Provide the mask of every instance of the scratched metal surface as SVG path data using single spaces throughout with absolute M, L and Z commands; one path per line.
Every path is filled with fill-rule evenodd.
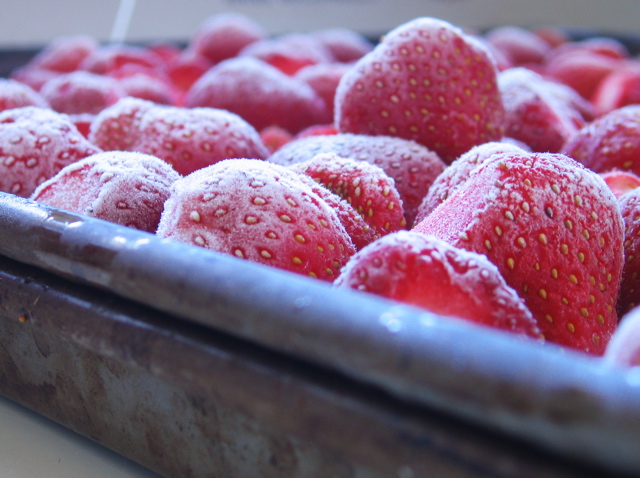
M 234 473 L 219 476 L 317 476 L 304 473 L 322 470 L 324 476 L 421 476 L 433 469 L 436 476 L 588 476 L 579 462 L 611 473 L 640 471 L 640 383 L 635 376 L 608 369 L 598 361 L 552 347 L 526 343 L 500 333 L 465 325 L 412 308 L 360 294 L 336 291 L 321 283 L 201 249 L 163 241 L 145 233 L 50 208 L 10 195 L 0 195 L 1 319 L 0 392 L 168 476 L 207 476 L 181 468 L 209 457 L 208 466 Z M 541 462 L 536 453 L 562 457 Z M 528 446 L 508 445 L 513 438 Z M 322 468 L 334 463 L 342 471 Z

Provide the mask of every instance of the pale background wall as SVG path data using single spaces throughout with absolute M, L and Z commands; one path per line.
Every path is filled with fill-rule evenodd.
M 526 26 L 553 24 L 631 34 L 640 33 L 640 0 L 208 0 L 137 0 L 127 39 L 131 41 L 148 40 L 187 39 L 205 17 L 224 11 L 235 11 L 248 14 L 273 33 L 310 30 L 339 26 L 350 27 L 369 35 L 383 33 L 403 22 L 418 16 L 435 16 L 466 27 L 488 27 L 508 23 Z M 119 4 L 119 0 L 0 0 L 0 48 L 39 45 L 61 35 L 90 34 L 101 40 L 109 40 Z

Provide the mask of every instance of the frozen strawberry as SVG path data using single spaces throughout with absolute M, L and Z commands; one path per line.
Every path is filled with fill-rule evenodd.
M 300 172 L 300 178 L 309 188 L 329 205 L 336 213 L 345 230 L 351 239 L 354 245 L 356 250 L 359 250 L 377 239 L 381 236 L 367 223 L 362 215 L 349 203 L 323 185 L 315 181 L 311 176 Z
M 523 66 L 542 63 L 545 58 L 552 49 L 551 45 L 538 35 L 531 30 L 513 25 L 508 25 L 494 28 L 485 34 L 485 40 L 490 43 L 493 47 L 501 51 L 513 66 Z
M 337 277 L 341 268 L 355 251 L 354 246 L 334 210 L 303 182 L 298 174 L 283 167 L 258 160 L 232 159 L 199 170 L 175 182 L 161 218 L 157 233 L 161 237 L 207 248 L 238 257 L 331 282 Z
M 612 191 L 617 198 L 630 191 L 639 187 L 640 187 L 640 176 L 630 172 L 614 170 L 599 174 Z
M 185 175 L 224 159 L 235 158 L 266 159 L 269 154 L 262 142 L 259 133 L 250 125 L 240 117 L 225 110 L 209 108 L 184 108 L 157 105 L 143 112 L 138 127 L 138 139 L 130 149 L 160 157 L 171 164 L 179 174 Z
M 343 63 L 350 63 L 358 60 L 373 49 L 373 43 L 363 35 L 354 30 L 346 28 L 330 28 L 310 33 L 330 52 L 336 62 Z
M 605 76 L 594 93 L 592 99 L 596 114 L 601 116 L 621 107 L 633 104 L 640 104 L 640 61 L 636 60 L 627 62 L 619 68 Z
M 268 126 L 259 132 L 261 140 L 269 152 L 269 154 L 272 154 L 293 139 L 293 135 L 285 129 L 278 126 Z
M 630 311 L 631 309 L 640 304 L 640 190 L 636 187 L 621 195 L 618 199 L 621 214 L 623 218 L 625 228 L 624 237 L 624 252 L 625 260 L 623 270 L 617 307 L 617 310 L 620 317 Z
M 335 93 L 341 78 L 351 67 L 343 63 L 318 63 L 320 64 L 310 65 L 300 69 L 294 76 L 308 84 L 324 101 L 328 109 L 331 119 L 334 115 L 334 105 Z
M 614 333 L 606 349 L 604 356 L 605 362 L 611 365 L 626 368 L 640 366 L 640 307 L 631 310 L 622 317 L 620 324 Z
M 598 118 L 585 126 L 570 137 L 562 149 L 563 153 L 582 163 L 587 167 L 597 172 L 604 172 L 616 169 L 640 174 L 640 105 L 630 105 L 611 112 Z
M 436 153 L 415 142 L 396 137 L 346 134 L 311 136 L 290 142 L 269 157 L 268 161 L 278 164 L 288 165 L 309 160 L 319 153 L 334 153 L 340 156 L 367 162 L 378 166 L 393 179 L 403 202 L 405 217 L 408 228 L 412 225 L 418 207 L 435 179 L 445 168 L 445 164 Z
M 259 130 L 275 124 L 294 134 L 313 124 L 325 124 L 331 122 L 327 107 L 324 102 L 310 86 L 300 80 L 290 77 L 271 65 L 250 56 L 244 56 L 223 61 L 213 67 L 194 84 L 187 94 L 185 101 L 186 107 L 208 107 L 225 109 L 239 115 Z
M 301 139 L 310 136 L 317 136 L 334 135 L 338 134 L 334 124 L 327 124 L 325 125 L 313 125 L 306 128 L 295 135 L 293 139 Z
M 101 46 L 79 64 L 79 69 L 88 71 L 95 74 L 103 75 L 112 74 L 125 66 L 136 65 L 141 68 L 149 70 L 160 70 L 164 63 L 161 57 L 156 54 L 153 50 L 143 47 L 126 44 L 110 44 Z
M 185 49 L 175 58 L 167 62 L 163 70 L 170 79 L 175 88 L 184 95 L 203 74 L 207 72 L 212 65 L 211 61 L 202 55 L 190 49 Z
M 505 123 L 505 134 L 527 144 L 531 150 L 539 152 L 558 152 L 569 138 L 587 123 L 581 113 L 572 105 L 579 100 L 570 96 L 578 94 L 566 86 L 545 79 L 540 75 L 526 68 L 519 67 L 505 70 L 498 75 L 498 82 L 506 112 Z M 566 88 L 565 94 L 559 94 L 559 88 Z
M 15 108 L 27 106 L 36 106 L 45 108 L 49 107 L 49 104 L 40 93 L 36 91 L 28 85 L 12 79 L 6 79 L 0 78 L 0 111 Z
M 177 90 L 175 90 L 170 80 L 163 77 L 157 74 L 151 74 L 147 72 L 134 72 L 130 74 L 119 75 L 116 77 L 127 96 L 148 100 L 161 105 L 173 105 L 177 103 L 179 96 Z
M 600 176 L 566 156 L 546 153 L 494 155 L 472 171 L 467 180 L 444 202 L 415 227 L 414 231 L 435 236 L 455 246 L 484 254 L 496 265 L 507 282 L 524 300 L 536 319 L 547 341 L 601 356 L 619 321 L 615 310 L 623 263 L 623 223 L 616 199 Z
M 273 66 L 286 74 L 291 76 L 301 69 L 308 66 L 333 62 L 334 58 L 321 42 L 309 34 L 293 33 L 276 37 L 264 39 L 249 45 L 239 52 L 239 56 L 250 56 L 261 60 Z
M 462 155 L 448 166 L 433 182 L 418 209 L 414 223 L 416 224 L 420 222 L 438 206 L 443 202 L 461 186 L 468 178 L 471 171 L 495 154 L 525 154 L 527 151 L 514 144 L 506 142 L 489 142 L 474 147 L 470 150 Z
M 101 111 L 95 118 L 90 127 L 89 140 L 103 150 L 108 151 L 118 150 L 125 151 L 131 151 L 135 149 L 134 143 L 138 142 L 139 136 L 139 126 L 142 115 L 149 109 L 155 107 L 154 103 L 150 101 L 132 97 L 124 97 L 113 105 Z
M 139 153 L 113 151 L 98 153 L 68 165 L 53 177 L 38 186 L 30 198 L 41 203 L 149 232 L 155 232 L 166 200 L 169 196 L 170 187 L 180 176 L 164 161 L 156 157 Z
M 82 113 L 78 114 L 74 114 L 68 115 L 73 124 L 75 125 L 78 130 L 85 138 L 89 139 L 91 125 L 95 120 L 97 115 L 90 113 Z
M 97 147 L 88 141 L 77 129 L 67 115 L 60 114 L 48 108 L 29 106 L 0 111 L 0 190 L 28 198 L 38 185 L 53 176 L 64 167 L 73 162 L 100 151 Z
M 12 79 L 29 86 L 36 91 L 40 91 L 45 83 L 62 74 L 62 73 L 42 68 L 29 64 L 13 69 L 9 77 Z
M 68 73 L 77 70 L 82 62 L 99 48 L 99 43 L 94 37 L 83 35 L 71 35 L 57 38 L 50 42 L 30 61 L 30 65 L 36 67 L 62 73 Z
M 500 139 L 503 134 L 504 109 L 497 83 L 497 68 L 494 60 L 483 45 L 475 38 L 446 22 L 431 18 L 418 18 L 400 26 L 388 33 L 373 51 L 363 57 L 343 76 L 336 93 L 335 120 L 339 132 L 373 135 L 389 135 L 417 141 L 436 152 L 448 164 L 475 145 Z
M 307 175 L 345 200 L 356 209 L 377 235 L 381 236 L 404 229 L 406 225 L 403 208 L 402 201 L 393 181 L 380 167 L 370 163 L 349 158 L 340 157 L 334 153 L 320 153 L 307 161 L 289 166 L 294 170 Z
M 50 80 L 44 84 L 40 92 L 55 111 L 70 114 L 90 113 L 97 114 L 105 108 L 115 103 L 120 99 L 126 96 L 126 92 L 116 79 L 83 71 L 77 71 L 69 73 L 62 74 Z
M 454 247 L 443 241 L 416 232 L 400 231 L 383 237 L 357 253 L 351 258 L 334 284 L 338 288 L 350 288 L 419 306 L 441 315 L 462 318 L 476 323 L 501 329 L 540 340 L 541 334 L 533 316 L 516 292 L 506 284 L 497 268 L 483 255 Z
M 225 60 L 237 56 L 242 49 L 253 43 L 267 38 L 267 33 L 260 24 L 247 16 L 235 13 L 222 13 L 207 18 L 197 29 L 190 41 L 188 48 L 208 59 L 213 65 Z

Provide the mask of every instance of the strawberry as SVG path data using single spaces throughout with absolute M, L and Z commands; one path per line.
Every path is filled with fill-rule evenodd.
M 30 66 L 62 73 L 68 73 L 77 70 L 82 62 L 99 48 L 99 43 L 94 37 L 83 35 L 71 35 L 57 38 L 50 42 L 33 57 L 29 63 Z
M 496 265 L 509 285 L 522 297 L 536 319 L 547 341 L 601 356 L 619 320 L 615 309 L 623 262 L 623 224 L 616 198 L 598 174 L 589 170 L 570 158 L 559 154 L 542 153 L 508 154 L 491 157 L 471 172 L 468 179 L 444 202 L 415 227 L 414 231 L 433 235 L 455 246 L 484 254 Z
M 640 365 L 640 308 L 636 307 L 625 314 L 622 318 L 619 326 L 614 333 L 607 347 L 604 356 L 605 363 L 622 368 L 636 367 Z
M 346 134 L 311 136 L 293 141 L 285 145 L 269 157 L 267 161 L 279 164 L 288 165 L 308 160 L 320 153 L 334 153 L 340 156 L 367 162 L 379 166 L 386 174 L 392 178 L 403 202 L 406 222 L 409 227 L 413 222 L 417 209 L 432 183 L 445 168 L 445 164 L 436 153 L 413 141 L 395 137 Z
M 324 101 L 327 106 L 330 117 L 334 117 L 334 105 L 335 93 L 341 78 L 350 69 L 349 65 L 342 63 L 320 63 L 301 68 L 293 75 L 298 79 L 308 84 Z
M 50 105 L 41 94 L 26 84 L 12 79 L 6 79 L 0 78 L 0 111 L 15 108 L 27 106 L 36 106 L 46 108 Z
M 199 170 L 175 182 L 161 218 L 157 232 L 158 236 L 203 247 L 252 261 L 331 282 L 337 277 L 341 268 L 355 251 L 353 244 L 333 209 L 300 180 L 300 175 L 284 167 L 258 160 L 242 159 L 230 159 Z
M 343 76 L 336 93 L 335 120 L 339 132 L 373 135 L 389 135 L 417 141 L 435 151 L 447 164 L 477 144 L 500 139 L 503 133 L 504 109 L 497 83 L 497 69 L 494 59 L 480 41 L 446 22 L 431 18 L 418 18 L 402 25 L 388 33 L 373 51 L 363 57 Z
M 621 195 L 618 198 L 619 205 L 625 228 L 624 235 L 624 250 L 625 260 L 623 269 L 617 308 L 619 316 L 622 316 L 638 305 L 640 305 L 639 295 L 640 287 L 640 189 L 636 187 Z
M 545 79 L 540 75 L 526 68 L 518 67 L 508 69 L 500 73 L 498 77 L 498 82 L 506 112 L 505 127 L 505 134 L 526 144 L 534 151 L 543 152 L 558 152 L 569 138 L 587 123 L 581 113 L 574 105 L 582 100 L 575 91 L 566 86 Z
M 319 30 L 310 34 L 327 49 L 336 62 L 343 63 L 350 63 L 358 60 L 373 49 L 373 44 L 366 37 L 354 30 L 347 28 L 327 28 L 329 29 Z
M 96 114 L 128 95 L 125 90 L 116 79 L 83 71 L 77 71 L 69 73 L 62 74 L 50 80 L 43 85 L 40 92 L 54 110 L 64 113 L 71 114 L 89 113 Z
M 114 151 L 97 153 L 66 166 L 53 177 L 38 186 L 30 198 L 45 204 L 149 232 L 155 232 L 172 183 L 180 177 L 167 163 L 156 157 L 138 153 Z
M 172 83 L 169 79 L 166 79 L 159 75 L 146 72 L 130 72 L 132 73 L 120 74 L 116 76 L 126 95 L 151 101 L 158 104 L 171 105 L 177 104 L 179 96 Z
M 115 72 L 126 66 L 136 65 L 141 68 L 148 70 L 161 70 L 164 63 L 163 59 L 151 49 L 144 47 L 125 44 L 109 44 L 101 46 L 85 58 L 80 64 L 78 69 L 101 75 L 113 74 Z
M 403 208 L 402 201 L 393 181 L 380 167 L 366 162 L 353 159 L 340 157 L 334 153 L 320 153 L 307 161 L 291 165 L 292 169 L 307 175 L 348 202 L 364 219 L 378 237 L 406 228 Z
M 420 222 L 438 206 L 443 202 L 461 186 L 468 178 L 471 171 L 495 154 L 503 154 L 507 153 L 522 154 L 527 152 L 515 144 L 504 142 L 488 142 L 474 147 L 462 155 L 447 167 L 433 182 L 418 209 L 415 220 L 415 224 Z
M 322 135 L 320 136 L 329 135 L 333 135 L 338 134 L 334 124 L 327 124 L 323 125 L 317 124 L 319 125 L 313 125 L 306 128 L 295 135 L 292 139 L 301 139 L 310 136 L 315 136 Z
M 600 173 L 600 175 L 605 182 L 609 187 L 617 198 L 634 189 L 640 187 L 640 176 L 630 172 L 620 171 L 618 170 L 608 171 L 609 172 Z
M 552 49 L 551 45 L 537 34 L 530 30 L 513 25 L 504 26 L 493 28 L 484 35 L 485 40 L 495 48 L 501 51 L 506 57 L 512 66 L 526 66 L 532 64 L 540 64 Z
M 455 247 L 434 237 L 408 231 L 400 231 L 388 235 L 367 246 L 351 258 L 333 285 L 337 288 L 350 288 L 419 306 L 441 315 L 461 318 L 472 322 L 505 330 L 524 336 L 540 339 L 541 334 L 533 316 L 515 291 L 507 285 L 497 268 L 483 255 Z
M 176 57 L 166 62 L 163 70 L 171 81 L 173 85 L 181 94 L 181 99 L 193 85 L 212 65 L 211 61 L 202 55 L 190 49 L 185 49 Z M 177 102 L 180 106 L 183 103 Z
M 569 138 L 561 151 L 596 172 L 604 172 L 616 169 L 640 174 L 640 105 L 631 105 L 618 109 L 600 117 L 586 125 Z
M 596 114 L 601 116 L 621 107 L 633 104 L 640 104 L 640 61 L 636 60 L 632 61 L 630 60 L 620 67 L 607 75 L 603 79 L 599 84 L 593 95 L 592 100 Z
M 250 56 L 244 56 L 223 61 L 210 69 L 190 88 L 185 99 L 185 107 L 208 107 L 225 109 L 239 115 L 258 130 L 274 125 L 279 126 L 294 134 L 311 125 L 330 123 L 330 118 L 326 104 L 310 86 L 300 80 L 290 77 L 271 65 Z
M 207 18 L 201 23 L 190 40 L 188 49 L 205 58 L 212 64 L 216 64 L 224 60 L 237 56 L 242 49 L 255 42 L 267 38 L 267 33 L 260 24 L 256 22 L 249 17 L 238 13 L 221 13 Z
M 184 175 L 224 159 L 235 158 L 266 159 L 269 154 L 256 130 L 239 116 L 225 110 L 210 108 L 185 108 L 156 105 L 142 114 L 139 125 L 139 137 L 131 149 L 160 157 L 170 163 L 180 174 Z
M 0 112 L 0 190 L 28 198 L 39 184 L 53 176 L 68 164 L 100 151 L 97 147 L 88 141 L 77 129 L 67 115 L 60 114 L 48 108 L 28 106 Z
M 111 106 L 106 108 L 96 115 L 90 126 L 89 137 L 90 141 L 103 150 L 108 151 L 118 150 L 125 151 L 131 151 L 135 149 L 134 143 L 138 142 L 140 120 L 144 113 L 155 106 L 154 102 L 132 97 L 125 97 Z
M 259 132 L 261 140 L 269 152 L 269 154 L 272 154 L 293 139 L 293 135 L 285 129 L 278 126 L 273 125 L 265 128 Z
M 264 39 L 253 43 L 244 48 L 239 52 L 239 56 L 250 56 L 261 60 L 273 66 L 287 75 L 292 76 L 301 69 L 308 66 L 333 62 L 334 59 L 328 49 L 319 41 L 309 34 L 292 33 L 276 37 Z
M 42 86 L 50 80 L 60 75 L 61 73 L 55 71 L 42 68 L 29 64 L 16 68 L 11 72 L 10 77 L 12 79 L 29 86 L 34 90 L 39 92 L 42 88 Z

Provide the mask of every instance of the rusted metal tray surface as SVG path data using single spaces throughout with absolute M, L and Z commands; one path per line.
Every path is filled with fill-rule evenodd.
M 543 346 L 365 294 L 335 290 L 324 283 L 191 246 L 169 242 L 146 233 L 51 208 L 7 194 L 0 194 L 0 393 L 166 476 L 275 477 L 572 477 L 637 475 L 640 471 L 640 376 L 608 368 L 601 361 L 549 345 Z

